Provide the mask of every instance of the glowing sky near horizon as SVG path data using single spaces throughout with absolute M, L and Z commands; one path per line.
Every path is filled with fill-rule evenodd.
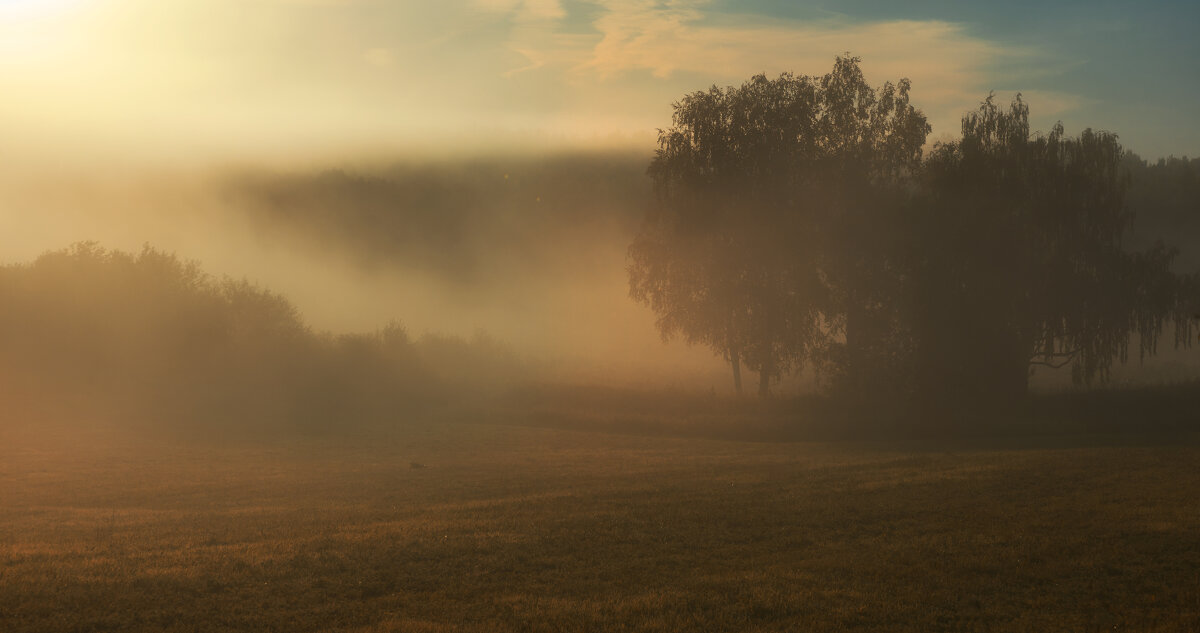
M 1087 126 L 1117 131 L 1126 145 L 1147 157 L 1200 153 L 1200 128 L 1193 121 L 1200 90 L 1198 30 L 1200 11 L 1193 3 L 1146 2 L 984 3 L 924 0 L 908 3 L 873 1 L 816 2 L 681 0 L 461 0 L 435 3 L 345 0 L 0 0 L 0 134 L 3 158 L 58 160 L 66 156 L 130 158 L 285 156 L 311 152 L 496 150 L 519 144 L 618 145 L 653 146 L 654 130 L 669 124 L 671 102 L 688 91 L 740 82 L 757 72 L 823 74 L 841 51 L 860 55 L 870 82 L 912 78 L 914 100 L 932 119 L 934 140 L 953 137 L 962 114 L 994 89 L 1004 100 L 1023 92 L 1041 129 L 1061 118 L 1071 132 Z

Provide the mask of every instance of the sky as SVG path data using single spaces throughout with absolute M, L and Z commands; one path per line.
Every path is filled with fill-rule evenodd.
M 1040 130 L 1062 119 L 1069 133 L 1090 127 L 1118 132 L 1124 145 L 1146 157 L 1200 154 L 1200 127 L 1194 120 L 1200 97 L 1200 4 L 1193 2 L 989 2 L 852 0 L 815 2 L 703 0 L 449 0 L 437 3 L 358 0 L 0 0 L 0 161 L 33 163 L 296 158 L 380 153 L 437 154 L 558 145 L 654 147 L 655 129 L 670 125 L 671 102 L 694 90 L 739 83 L 757 73 L 823 74 L 841 52 L 859 55 L 869 82 L 911 78 L 914 103 L 930 116 L 933 140 L 953 139 L 961 116 L 994 89 L 1003 101 L 1023 92 Z

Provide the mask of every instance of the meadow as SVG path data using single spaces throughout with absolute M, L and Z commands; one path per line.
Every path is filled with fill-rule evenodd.
M 1195 631 L 1200 627 L 1200 435 L 1183 433 L 1135 436 L 1072 435 L 928 441 L 762 442 L 434 420 L 417 420 L 356 434 L 239 440 L 135 434 L 106 426 L 6 425 L 0 433 L 0 632 L 166 631 L 1095 631 Z

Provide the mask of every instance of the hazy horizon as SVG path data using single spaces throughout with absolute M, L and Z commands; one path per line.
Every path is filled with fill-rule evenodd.
M 600 367 L 644 367 L 647 374 L 705 376 L 720 389 L 721 361 L 705 349 L 661 344 L 652 313 L 629 299 L 626 249 L 652 196 L 645 170 L 677 99 L 693 91 L 740 83 L 755 73 L 820 75 L 845 50 L 862 57 L 863 72 L 872 86 L 909 77 L 913 101 L 932 125 L 926 147 L 958 137 L 961 117 L 994 90 L 1001 101 L 1023 93 L 1039 131 L 1063 120 L 1069 135 L 1088 127 L 1117 131 L 1125 147 L 1145 158 L 1200 153 L 1200 131 L 1189 121 L 1200 83 L 1182 61 L 1197 44 L 1171 35 L 1197 21 L 1196 7 L 1167 1 L 1138 12 L 1115 4 L 1017 5 L 1010 10 L 970 4 L 807 3 L 603 0 L 468 0 L 432 5 L 359 0 L 183 0 L 7 0 L 0 3 L 0 139 L 0 262 L 20 262 L 82 240 L 133 252 L 144 243 L 198 261 L 212 274 L 246 278 L 289 297 L 315 329 L 369 332 L 396 318 L 415 332 L 442 331 L 465 336 L 481 328 L 532 354 L 583 359 Z M 551 213 L 533 188 L 503 203 L 508 224 L 446 229 L 435 243 L 423 236 L 397 246 L 398 255 L 362 254 L 354 239 L 321 241 L 281 220 L 264 220 L 263 201 L 230 191 L 238 177 L 303 181 L 332 169 L 365 178 L 424 168 L 444 179 L 439 194 L 470 223 L 488 222 L 490 203 L 453 203 L 454 179 L 546 167 L 581 155 L 625 161 L 619 185 L 640 194 L 601 202 L 586 218 L 570 216 L 573 200 L 559 196 Z M 492 272 L 466 277 L 439 264 L 438 249 Z

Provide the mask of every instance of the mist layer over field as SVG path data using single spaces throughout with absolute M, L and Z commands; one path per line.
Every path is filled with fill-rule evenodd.
M 59 170 L 17 166 L 5 171 L 0 213 L 7 228 L 0 240 L 6 263 L 23 263 L 81 240 L 134 253 L 146 245 L 196 263 L 209 275 L 248 280 L 294 303 L 305 326 L 335 334 L 373 331 L 398 321 L 413 337 L 432 332 L 469 338 L 482 330 L 540 367 L 539 379 L 643 388 L 670 386 L 699 391 L 729 392 L 728 366 L 706 349 L 660 340 L 652 313 L 628 299 L 628 246 L 655 198 L 646 170 L 648 153 L 629 150 L 527 151 L 467 157 L 338 160 L 212 167 L 101 165 L 89 169 L 67 163 Z M 1162 240 L 1181 250 L 1175 268 L 1186 273 L 1196 266 L 1190 206 L 1195 199 L 1195 161 L 1173 161 L 1136 168 L 1129 198 L 1136 214 L 1129 247 L 1140 250 Z M 1186 380 L 1196 377 L 1194 354 L 1164 346 L 1157 357 L 1115 369 L 1118 384 Z M 816 389 L 818 378 L 810 371 L 791 376 L 779 387 L 784 394 Z M 1068 372 L 1042 369 L 1032 383 L 1041 389 L 1070 385 Z
M 653 316 L 627 299 L 626 249 L 652 197 L 641 153 L 577 153 L 416 161 L 341 165 L 335 168 L 240 168 L 39 173 L 10 178 L 5 189 L 5 221 L 12 229 L 0 237 L 8 263 L 22 262 L 77 241 L 94 240 L 101 246 L 136 252 L 144 243 L 198 263 L 210 274 L 245 279 L 286 296 L 312 328 L 339 333 L 369 331 L 398 320 L 414 335 L 433 332 L 469 337 L 481 329 L 529 357 L 553 366 L 560 379 L 724 390 L 727 381 L 711 354 L 678 344 L 664 345 L 653 327 Z

